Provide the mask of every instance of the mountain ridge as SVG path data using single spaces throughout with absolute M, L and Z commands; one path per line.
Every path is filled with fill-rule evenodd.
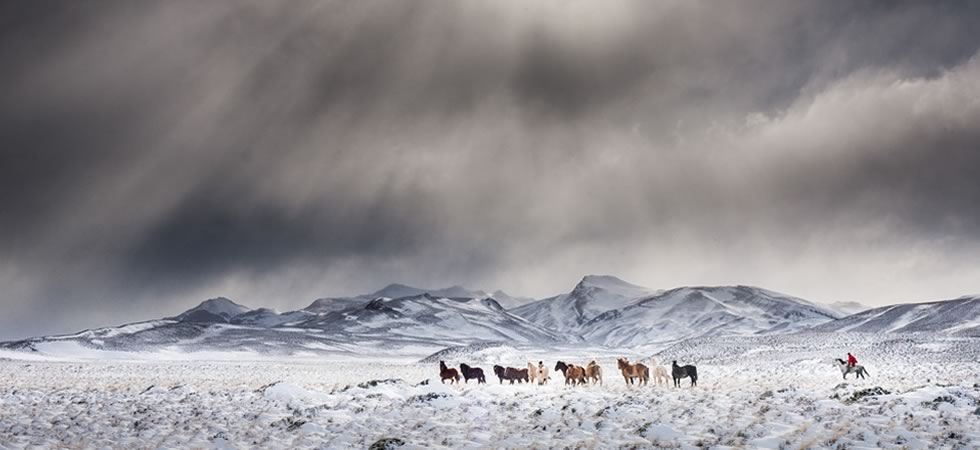
M 586 344 L 612 348 L 627 348 L 713 336 L 751 336 L 800 332 L 939 332 L 960 336 L 980 336 L 980 297 L 966 296 L 956 299 L 884 306 L 846 316 L 831 307 L 755 286 L 684 286 L 667 290 L 649 289 L 609 275 L 586 275 L 569 292 L 510 308 L 501 303 L 511 297 L 499 290 L 491 294 L 456 286 L 432 291 L 394 283 L 368 295 L 319 298 L 303 309 L 283 312 L 261 307 L 253 309 L 223 297 L 210 298 L 176 316 L 85 330 L 72 334 L 45 336 L 1 343 L 2 348 L 38 350 L 48 343 L 72 341 L 88 347 L 109 350 L 143 351 L 166 348 L 192 349 L 249 349 L 264 352 L 327 351 L 352 351 L 367 344 L 388 348 L 403 346 L 450 346 L 497 342 L 544 345 Z M 422 293 L 401 297 L 373 296 L 380 292 L 396 294 L 414 290 Z M 480 297 L 452 297 L 432 293 L 455 294 L 464 292 Z

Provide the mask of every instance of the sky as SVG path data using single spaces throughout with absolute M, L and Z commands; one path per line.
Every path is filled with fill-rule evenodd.
M 224 296 L 246 305 L 296 310 L 317 298 L 369 292 L 393 282 L 429 287 L 455 285 L 541 297 L 567 291 L 585 274 L 611 274 L 648 287 L 751 284 L 820 302 L 858 301 L 870 306 L 980 294 L 980 32 L 980 3 L 899 1 L 464 1 L 103 1 L 5 2 L 0 5 L 0 268 L 0 339 L 59 333 L 175 314 L 209 297 Z

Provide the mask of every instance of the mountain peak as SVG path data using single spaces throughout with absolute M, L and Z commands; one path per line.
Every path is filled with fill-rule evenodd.
M 251 310 L 250 308 L 240 305 L 229 299 L 224 297 L 217 297 L 203 301 L 197 306 L 184 312 L 179 316 L 188 316 L 199 311 L 203 311 L 228 319 Z
M 574 290 L 580 290 L 592 288 L 597 288 L 627 297 L 641 296 L 654 291 L 645 287 L 633 284 L 614 276 L 608 275 L 585 275 L 575 287 Z
M 399 283 L 392 283 L 366 296 L 373 298 L 397 298 L 415 295 L 426 291 L 425 290 Z
M 427 293 L 434 297 L 453 297 L 482 298 L 488 296 L 484 291 L 476 290 L 471 290 L 459 285 L 438 289 L 427 289 L 419 288 L 398 283 L 394 283 L 365 296 L 371 298 L 399 298 L 416 296 Z

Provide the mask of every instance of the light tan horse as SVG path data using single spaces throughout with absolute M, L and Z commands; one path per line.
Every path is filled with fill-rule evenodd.
M 649 379 L 649 369 L 644 365 L 640 363 L 634 364 L 630 364 L 626 358 L 618 358 L 618 366 L 622 373 L 625 381 L 628 385 L 632 385 L 634 383 L 634 379 L 639 379 L 639 384 L 646 385 Z
M 667 371 L 664 367 L 659 365 L 657 360 L 655 357 L 651 358 L 652 377 L 657 385 L 664 384 L 669 384 L 670 380 L 670 377 Z
M 602 371 L 600 367 L 594 359 L 587 365 L 586 370 L 586 376 L 588 380 L 592 382 L 592 384 L 597 384 L 602 385 Z
M 530 362 L 528 362 L 527 365 L 528 369 L 529 381 L 530 384 L 534 384 L 538 375 L 538 368 Z

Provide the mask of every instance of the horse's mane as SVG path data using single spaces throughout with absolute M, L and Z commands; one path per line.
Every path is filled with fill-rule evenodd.
M 464 371 L 468 371 L 470 368 L 471 367 L 464 363 L 461 363 L 460 366 Z
M 837 358 L 835 359 L 841 364 L 846 364 L 846 363 L 843 359 Z

